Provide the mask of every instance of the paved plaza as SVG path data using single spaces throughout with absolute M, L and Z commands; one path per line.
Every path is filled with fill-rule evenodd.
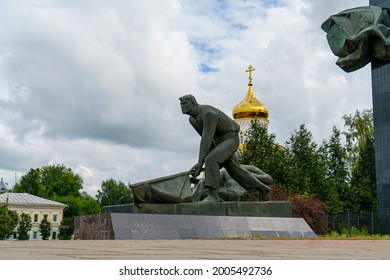
M 239 260 L 263 259 L 272 260 L 346 260 L 390 260 L 390 240 L 338 240 L 316 239 L 292 239 L 288 240 L 278 239 L 249 240 L 243 239 L 235 240 L 231 239 L 203 240 L 198 239 L 194 240 L 80 240 L 62 241 L 58 240 L 52 241 L 0 241 L 0 259 L 5 260 L 126 260 L 151 260 L 155 259 L 168 260 L 220 260 L 224 259 Z

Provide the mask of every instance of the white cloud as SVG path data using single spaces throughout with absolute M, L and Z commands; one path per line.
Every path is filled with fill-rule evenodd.
M 144 1 L 22 1 L 0 0 L 0 106 L 3 116 L 0 120 L 1 142 L 0 175 L 13 184 L 15 172 L 20 176 L 29 170 L 49 163 L 64 164 L 83 176 L 86 192 L 95 193 L 102 181 L 111 177 L 124 182 L 135 182 L 186 170 L 194 164 L 197 158 L 199 138 L 187 123 L 187 116 L 182 115 L 178 103 L 178 97 L 192 91 L 201 103 L 207 103 L 220 108 L 230 115 L 232 110 L 243 98 L 247 90 L 246 67 L 251 63 L 257 70 L 253 73 L 255 94 L 270 109 L 270 128 L 277 136 L 278 142 L 284 142 L 301 123 L 307 124 L 318 142 L 330 136 L 332 125 L 342 126 L 342 116 L 371 106 L 370 80 L 369 67 L 347 75 L 335 65 L 336 58 L 331 53 L 320 25 L 329 16 L 347 8 L 366 5 L 367 0 L 329 1 L 291 0 L 275 1 L 196 1 L 184 0 Z M 202 66 L 218 70 L 204 73 L 198 70 Z

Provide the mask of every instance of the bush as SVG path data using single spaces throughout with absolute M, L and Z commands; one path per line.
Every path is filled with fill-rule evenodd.
M 327 220 L 325 212 L 321 203 L 313 194 L 309 196 L 305 195 L 301 195 L 295 194 L 290 199 L 292 203 L 292 211 L 293 217 L 298 217 L 303 218 L 316 234 L 321 235 L 325 234 L 327 231 Z
M 283 190 L 279 188 L 275 185 L 270 185 L 270 191 L 266 196 L 266 201 L 287 201 L 288 199 L 288 194 Z
M 288 200 L 288 196 L 286 192 L 275 185 L 269 185 L 270 189 L 270 192 L 266 195 L 265 200 L 266 201 L 286 201 Z M 246 201 L 258 201 L 259 195 L 259 191 L 253 189 L 249 191 L 248 192 L 246 198 L 243 200 Z
M 243 201 L 256 202 L 258 201 L 259 197 L 259 192 L 257 190 L 253 189 L 247 192 L 246 196 Z
M 285 201 L 290 200 L 292 205 L 292 213 L 293 217 L 303 218 L 312 229 L 317 235 L 322 235 L 326 234 L 327 230 L 327 219 L 326 214 L 323 208 L 321 201 L 316 198 L 314 194 L 310 195 L 305 194 L 301 195 L 297 194 L 289 196 L 283 189 L 279 188 L 275 185 L 270 185 L 270 192 L 266 196 L 266 201 Z M 246 201 L 257 201 L 258 197 L 258 191 L 249 191 L 247 196 Z

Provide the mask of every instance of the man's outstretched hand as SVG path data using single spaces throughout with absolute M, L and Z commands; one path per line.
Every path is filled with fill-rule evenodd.
M 199 175 L 202 170 L 202 165 L 204 164 L 198 163 L 196 164 L 190 169 L 191 175 L 195 178 Z

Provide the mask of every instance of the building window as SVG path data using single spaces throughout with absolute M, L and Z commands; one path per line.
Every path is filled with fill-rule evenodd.
M 38 234 L 37 230 L 36 232 L 35 230 L 33 233 L 33 240 L 37 240 Z
M 56 232 L 52 232 L 52 240 L 56 240 L 57 236 Z
M 38 214 L 34 214 L 34 221 L 35 223 L 38 222 Z
M 57 223 L 57 214 L 53 214 L 53 223 Z

